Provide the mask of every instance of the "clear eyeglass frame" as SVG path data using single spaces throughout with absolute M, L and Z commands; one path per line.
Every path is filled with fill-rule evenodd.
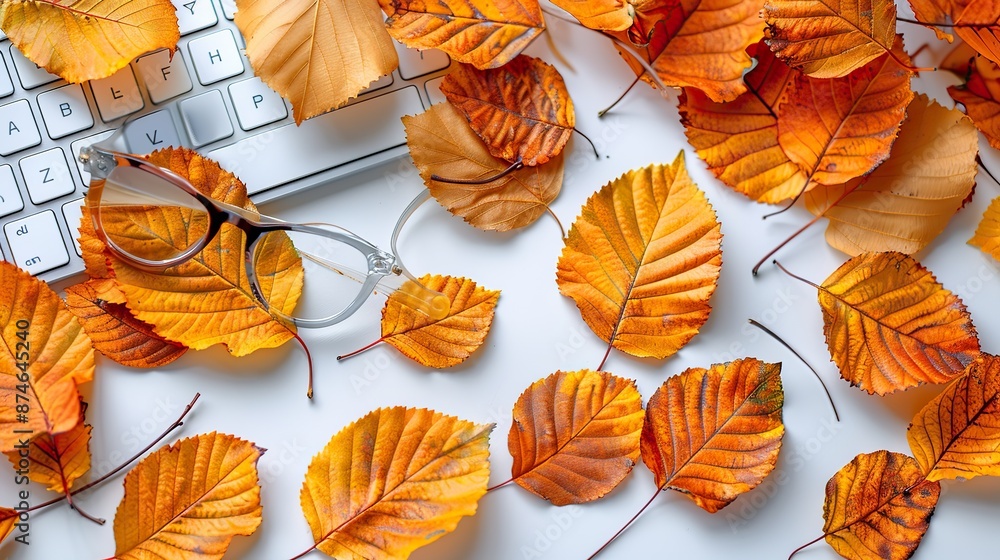
M 85 199 L 97 235 L 115 256 L 139 269 L 156 273 L 186 262 L 195 257 L 219 232 L 224 224 L 230 224 L 243 231 L 245 236 L 244 264 L 254 297 L 271 313 L 300 327 L 317 328 L 333 325 L 353 315 L 378 288 L 386 293 L 396 291 L 406 304 L 434 319 L 441 319 L 447 315 L 450 305 L 446 296 L 423 285 L 406 269 L 398 255 L 396 244 L 402 226 L 417 208 L 431 196 L 425 188 L 407 207 L 396 222 L 391 239 L 391 252 L 384 251 L 358 235 L 333 224 L 288 222 L 213 199 L 201 193 L 185 178 L 124 149 L 123 125 L 112 137 L 80 150 L 79 160 L 91 175 L 91 183 Z M 139 170 L 164 183 L 174 186 L 203 206 L 209 218 L 206 234 L 178 254 L 162 260 L 143 258 L 124 249 L 107 234 L 102 223 L 101 199 L 107 179 L 122 169 Z M 276 231 L 295 232 L 323 237 L 330 241 L 347 245 L 360 253 L 367 263 L 367 271 L 356 270 L 297 249 L 300 255 L 313 263 L 355 280 L 359 285 L 359 291 L 346 307 L 332 315 L 320 318 L 306 318 L 287 315 L 273 308 L 265 297 L 255 266 L 258 245 L 266 234 Z

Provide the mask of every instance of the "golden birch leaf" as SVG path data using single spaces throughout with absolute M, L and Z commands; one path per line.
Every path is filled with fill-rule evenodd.
M 681 152 L 671 165 L 654 165 L 630 171 L 606 185 L 590 197 L 571 228 L 558 263 L 557 282 L 560 292 L 575 301 L 585 322 L 608 345 L 634 356 L 664 358 L 675 353 L 696 334 L 707 319 L 711 308 L 708 302 L 716 287 L 722 261 L 720 224 L 704 194 L 688 176 Z
M 918 94 L 911 103 L 889 158 L 868 175 L 842 185 L 817 187 L 805 194 L 806 206 L 814 215 L 828 217 L 829 223 L 825 237 L 830 245 L 850 255 L 871 251 L 895 251 L 912 254 L 922 249 L 941 233 L 972 192 L 977 171 L 978 135 L 972 122 L 957 110 L 945 108 L 923 94 Z
M 448 103 L 437 103 L 419 115 L 402 117 L 410 154 L 425 184 L 438 202 L 449 211 L 475 227 L 486 230 L 506 231 L 528 226 L 549 210 L 549 205 L 560 192 L 563 179 L 563 155 L 559 154 L 545 165 L 523 168 L 486 183 L 472 185 L 438 181 L 433 179 L 434 175 L 446 179 L 479 180 L 496 176 L 510 166 L 509 162 L 494 156 L 457 110 Z
M 374 0 L 238 0 L 235 22 L 246 41 L 246 54 L 256 74 L 272 89 L 291 102 L 296 123 L 344 105 L 374 81 L 398 68 L 398 57 L 389 35 L 384 31 L 380 10 Z
M 925 481 L 916 462 L 912 457 L 883 450 L 858 456 L 834 475 L 827 484 L 824 506 L 824 536 L 827 543 L 841 556 L 850 560 L 906 560 L 912 555 L 926 532 L 941 493 L 940 483 Z
M 165 560 L 221 560 L 235 535 L 252 535 L 261 522 L 261 510 L 257 463 L 264 450 L 247 441 L 229 435 L 212 432 L 183 439 L 169 446 L 163 447 L 141 460 L 126 476 L 124 482 L 125 494 L 116 511 L 114 522 L 115 558 L 119 560 L 145 560 L 154 558 Z
M 773 469 L 776 463 L 784 431 L 782 416 L 784 397 L 780 375 L 781 364 L 769 364 L 750 357 L 725 364 L 713 364 L 709 369 L 693 368 L 667 379 L 648 401 L 641 439 L 641 456 L 654 475 L 657 486 L 661 490 L 669 488 L 683 493 L 708 512 L 714 513 L 759 484 Z
M 984 354 L 969 365 L 964 375 L 957 379 L 919 411 L 908 428 L 907 435 L 910 447 L 926 478 L 931 481 L 961 478 L 969 479 L 978 476 L 1000 476 L 1000 358 Z
M 47 489 L 62 494 L 69 492 L 75 480 L 84 475 L 91 467 L 91 457 L 89 445 L 91 437 L 92 427 L 81 422 L 73 429 L 53 436 L 47 433 L 40 434 L 33 438 L 28 447 L 28 459 L 30 466 L 27 473 L 30 480 L 47 486 Z M 19 450 L 5 452 L 11 464 L 16 468 L 22 457 Z
M 4 351 L 0 351 L 0 452 L 13 451 L 24 434 L 16 431 L 25 430 L 36 435 L 44 433 L 55 435 L 69 431 L 79 424 L 81 416 L 80 397 L 77 386 L 92 380 L 94 371 L 94 353 L 91 342 L 78 321 L 61 300 L 46 284 L 9 263 L 0 261 L 0 330 Z M 18 412 L 18 404 L 30 403 L 27 414 Z
M 538 0 L 377 0 L 388 17 L 384 22 L 391 36 L 409 47 L 419 49 L 437 48 L 447 53 L 452 59 L 483 69 L 500 67 L 513 59 L 537 36 L 546 29 Z
M 375 410 L 338 432 L 308 466 L 300 497 L 301 505 L 318 550 L 339 560 L 367 560 L 373 558 L 405 559 L 415 550 L 454 530 L 461 518 L 475 514 L 479 498 L 485 494 L 489 476 L 488 441 L 493 425 L 480 425 L 425 409 L 394 407 Z
M 181 344 L 164 339 L 155 333 L 152 326 L 135 318 L 125 303 L 125 298 L 112 279 L 93 279 L 86 282 L 66 288 L 66 305 L 79 320 L 98 351 L 116 362 L 130 367 L 151 368 L 169 364 L 184 354 L 188 348 Z
M 762 41 L 748 48 L 748 53 L 757 60 L 757 64 L 743 79 L 748 90 L 729 103 L 717 103 L 696 88 L 684 88 L 679 99 L 679 110 L 688 140 L 713 173 L 728 186 L 758 202 L 777 203 L 795 197 L 807 183 L 807 177 L 800 167 L 791 161 L 779 144 L 776 108 L 787 87 L 798 72 L 777 59 Z
M 32 62 L 67 81 L 75 83 L 108 77 L 129 64 L 131 60 L 144 53 L 163 48 L 175 49 L 180 36 L 174 5 L 168 0 L 3 0 L 0 4 L 0 26 L 18 49 Z
M 513 421 L 508 439 L 508 448 L 513 458 L 512 480 L 530 492 L 559 506 L 597 500 L 615 488 L 631 471 L 639 456 L 639 437 L 644 422 L 641 397 L 633 381 L 602 372 L 581 370 L 573 372 L 557 372 L 534 383 L 520 395 L 513 408 Z
M 896 6 L 894 0 L 767 0 L 762 13 L 770 29 L 768 43 L 777 56 L 792 66 L 815 78 L 829 78 L 842 77 L 882 55 L 891 52 L 896 36 Z
M 152 326 L 158 336 L 194 349 L 203 349 L 215 344 L 223 344 L 234 356 L 242 356 L 261 348 L 276 347 L 293 338 L 294 327 L 274 317 L 253 294 L 244 266 L 245 234 L 237 228 L 224 224 L 221 230 L 200 253 L 187 262 L 162 271 L 152 272 L 139 269 L 113 256 L 108 256 L 115 280 L 135 318 Z M 247 197 L 245 186 L 233 175 L 211 161 L 186 148 L 167 148 L 145 157 L 151 163 L 169 169 L 187 180 L 202 193 L 222 202 L 256 211 Z M 271 272 L 261 286 L 271 307 L 287 315 L 294 310 L 301 292 L 304 274 L 301 259 L 287 236 L 269 236 L 263 241 L 272 245 L 260 250 L 267 257 L 257 262 L 258 269 Z M 188 228 L 180 211 L 167 212 L 160 208 L 148 214 L 130 213 L 114 222 L 104 213 L 103 228 L 122 228 L 119 237 L 130 235 L 136 242 L 159 243 L 173 242 L 179 246 L 191 246 L 188 238 L 200 235 L 196 228 Z M 82 236 L 93 235 L 93 225 L 84 219 L 81 226 Z M 98 191 L 93 184 L 90 193 Z
M 581 24 L 589 28 L 602 31 L 623 31 L 629 28 L 633 23 L 633 18 L 629 15 L 631 2 L 627 3 L 622 0 L 552 0 L 552 3 L 561 8 L 579 20 Z
M 967 309 L 960 299 L 942 286 L 929 271 L 911 257 L 900 253 L 866 253 L 847 261 L 820 286 L 818 295 L 824 318 L 824 329 L 829 350 L 844 379 L 868 392 L 882 395 L 925 383 L 945 383 L 959 374 L 981 353 L 978 336 Z
M 969 241 L 970 244 L 980 248 L 985 253 L 1000 261 L 1000 197 L 993 200 L 985 212 L 983 217 L 974 235 Z
M 952 11 L 952 17 L 955 23 L 954 30 L 965 42 L 983 56 L 996 63 L 1000 64 L 1000 5 L 994 0 L 966 0 L 957 2 Z M 958 5 L 965 4 L 964 10 Z

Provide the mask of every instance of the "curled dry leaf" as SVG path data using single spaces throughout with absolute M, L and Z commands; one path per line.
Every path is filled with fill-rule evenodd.
M 63 494 L 69 492 L 74 482 L 88 471 L 91 465 L 90 443 L 92 427 L 81 422 L 68 431 L 53 436 L 47 433 L 40 434 L 32 439 L 27 450 L 30 469 L 24 469 L 30 480 L 47 486 L 48 490 Z M 16 470 L 22 457 L 21 450 L 4 452 Z
M 921 250 L 943 231 L 946 225 L 969 197 L 975 184 L 977 169 L 978 138 L 972 122 L 957 110 L 945 108 L 919 93 L 908 106 L 907 114 L 889 158 L 868 175 L 842 185 L 817 187 L 805 194 L 806 206 L 815 216 L 824 216 L 830 220 L 825 237 L 830 245 L 850 255 L 857 255 L 866 251 L 896 251 L 911 254 Z
M 711 308 L 708 302 L 716 287 L 721 266 L 721 225 L 705 196 L 687 175 L 682 152 L 671 165 L 653 165 L 626 173 L 590 197 L 571 228 L 558 262 L 557 281 L 560 292 L 575 301 L 585 322 L 608 345 L 634 356 L 663 358 L 674 354 L 694 336 L 708 318 Z
M 73 0 L 63 1 L 41 0 L 3 0 L 0 4 L 0 26 L 21 53 L 32 62 L 67 81 L 75 83 L 108 77 L 129 64 L 132 59 L 147 52 L 163 48 L 175 49 L 180 36 L 174 5 L 168 0 Z
M 589 28 L 602 31 L 624 31 L 634 24 L 629 10 L 634 6 L 634 2 L 626 2 L 622 0 L 552 0 L 552 3 L 561 8 L 579 20 L 581 24 Z
M 896 6 L 894 0 L 767 0 L 762 13 L 770 29 L 768 43 L 776 54 L 790 65 L 815 78 L 829 78 L 842 77 L 882 55 L 891 52 L 896 38 Z
M 186 352 L 187 347 L 165 339 L 154 332 L 152 325 L 136 319 L 125 304 L 125 298 L 112 279 L 93 279 L 86 282 L 66 288 L 66 303 L 68 308 L 80 320 L 83 327 L 93 342 L 95 349 L 116 362 L 130 367 L 153 368 L 171 363 Z
M 644 462 L 653 473 L 658 488 L 679 490 L 708 512 L 714 513 L 759 484 L 774 469 L 784 432 L 782 419 L 783 391 L 780 376 L 781 364 L 768 364 L 752 357 L 712 366 L 708 369 L 692 368 L 670 378 L 650 397 L 641 436 L 641 454 Z
M 230 435 L 213 432 L 180 440 L 172 445 L 163 447 L 141 460 L 126 476 L 124 482 L 125 494 L 116 511 L 114 526 L 116 547 L 115 558 L 121 560 L 155 558 L 178 560 L 190 558 L 221 559 L 235 535 L 252 535 L 261 522 L 260 486 L 258 479 L 257 463 L 264 450 L 245 440 Z
M 639 438 L 643 423 L 643 414 L 641 397 L 633 381 L 602 372 L 582 370 L 573 372 L 557 372 L 532 384 L 517 400 L 513 409 L 513 421 L 508 439 L 508 448 L 514 460 L 512 467 L 512 480 L 522 487 L 558 506 L 593 501 L 607 494 L 628 475 L 639 457 Z
M 374 0 L 241 0 L 234 20 L 246 41 L 246 54 L 256 75 L 275 91 L 291 102 L 296 123 L 343 105 L 374 81 L 398 68 L 398 57 L 389 35 L 384 31 L 380 11 Z
M 1000 63 L 1000 4 L 992 0 L 959 0 L 953 3 L 952 19 L 955 21 L 954 32 L 980 54 L 996 63 Z M 965 9 L 960 8 L 963 4 Z
M 984 57 L 979 57 L 966 43 L 960 43 L 948 56 L 940 67 L 950 70 L 964 80 L 965 84 L 949 86 L 948 93 L 953 99 L 965 107 L 965 112 L 994 148 L 1000 149 L 1000 66 Z
M 838 268 L 818 289 L 819 304 L 823 311 L 826 340 L 832 358 L 844 379 L 870 393 L 882 395 L 925 383 L 945 383 L 959 374 L 981 353 L 978 336 L 967 309 L 960 299 L 942 286 L 929 271 L 912 258 L 900 253 L 867 253 L 851 259 Z
M 925 481 L 915 460 L 907 455 L 885 451 L 859 455 L 834 475 L 827 484 L 824 506 L 824 537 L 828 544 L 843 557 L 852 560 L 867 560 L 874 558 L 893 560 L 905 560 L 911 556 L 925 533 L 941 492 L 940 483 Z
M 560 192 L 563 179 L 563 158 L 562 153 L 545 165 L 520 169 L 487 183 L 474 185 L 435 181 L 432 176 L 450 179 L 477 180 L 495 176 L 509 167 L 511 163 L 490 154 L 487 147 L 468 125 L 457 109 L 446 103 L 437 103 L 420 115 L 403 117 L 410 154 L 423 180 L 436 200 L 450 212 L 479 229 L 506 231 L 530 225 L 549 210 L 549 205 Z
M 969 243 L 979 248 L 985 253 L 990 255 L 996 260 L 1000 261 L 1000 197 L 993 200 L 985 212 L 983 217 L 974 235 L 969 241 Z
M 897 37 L 892 52 L 886 52 L 841 78 L 820 79 L 796 72 L 784 100 L 777 108 L 777 123 L 779 142 L 786 155 L 809 175 L 811 182 L 827 185 L 843 183 L 867 173 L 887 158 L 905 115 L 905 111 L 914 95 L 910 87 L 912 73 L 899 63 L 909 64 L 909 58 L 903 49 L 902 37 Z
M 4 351 L 0 351 L 0 452 L 13 451 L 21 438 L 28 434 L 37 435 L 45 433 L 55 435 L 70 431 L 79 424 L 81 416 L 79 385 L 93 380 L 94 354 L 91 342 L 78 321 L 48 285 L 9 263 L 0 261 L 0 330 Z M 18 412 L 18 404 L 27 402 L 31 405 L 26 414 Z
M 293 338 L 294 327 L 275 318 L 252 293 L 244 265 L 245 236 L 241 230 L 226 224 L 201 252 L 189 261 L 159 272 L 144 271 L 105 253 L 118 288 L 124 294 L 128 307 L 137 319 L 151 325 L 158 336 L 195 349 L 202 349 L 218 343 L 224 344 L 233 355 L 241 356 L 262 348 L 276 347 Z M 184 148 L 167 148 L 147 156 L 148 161 L 177 173 L 205 195 L 232 205 L 255 211 L 247 196 L 245 186 L 232 174 L 224 170 L 215 162 Z M 301 294 L 303 271 L 301 260 L 287 236 L 269 237 L 272 246 L 257 263 L 258 268 L 271 272 L 261 286 L 273 309 L 279 309 L 286 315 L 293 311 Z M 179 246 L 190 246 L 190 240 L 173 237 L 201 235 L 195 228 L 187 228 L 180 212 L 159 208 L 150 214 L 130 218 L 143 224 L 140 229 L 130 220 L 123 224 L 138 242 L 147 241 L 161 243 L 173 241 Z M 80 231 L 83 238 L 94 236 L 86 208 Z M 104 222 L 105 228 L 118 226 Z M 82 246 L 87 252 L 90 244 Z
M 500 67 L 513 59 L 537 36 L 544 30 L 545 26 L 538 0 L 377 0 L 388 17 L 385 24 L 393 38 L 412 48 L 422 49 L 437 48 L 447 53 L 452 59 L 484 69 Z
M 507 64 L 495 69 L 479 70 L 466 65 L 460 65 L 446 76 L 440 88 L 450 103 L 457 108 L 486 145 L 491 155 L 511 162 L 519 161 L 528 166 L 542 165 L 561 152 L 572 135 L 575 124 L 574 108 L 562 76 L 554 67 L 539 59 L 525 55 L 519 55 Z
M 648 61 L 666 86 L 698 88 L 715 102 L 731 101 L 747 90 L 742 75 L 753 63 L 745 50 L 763 37 L 763 24 L 759 17 L 762 0 L 702 0 L 698 2 L 667 0 L 646 0 L 635 4 L 637 27 L 617 35 L 622 41 L 632 41 L 638 53 Z M 627 62 L 639 78 L 655 86 L 655 82 L 646 73 L 645 67 L 633 59 L 633 55 L 619 49 Z
M 757 60 L 757 65 L 743 78 L 748 90 L 729 103 L 717 103 L 696 88 L 684 88 L 679 100 L 679 110 L 688 140 L 713 173 L 728 186 L 758 202 L 775 203 L 790 199 L 797 195 L 807 183 L 807 177 L 800 167 L 791 161 L 779 144 L 776 108 L 793 76 L 799 73 L 776 58 L 762 41 L 748 48 L 748 53 Z
M 309 465 L 300 495 L 301 506 L 318 549 L 330 556 L 342 560 L 366 560 L 372 558 L 406 558 L 415 550 L 454 530 L 461 518 L 475 514 L 479 500 L 485 493 L 489 476 L 488 439 L 493 426 L 476 424 L 425 409 L 394 407 L 375 410 L 338 432 Z
M 916 414 L 907 431 L 908 441 L 922 472 L 928 480 L 936 480 L 1000 475 L 1000 358 L 984 354 L 969 365 L 966 374 L 957 379 Z

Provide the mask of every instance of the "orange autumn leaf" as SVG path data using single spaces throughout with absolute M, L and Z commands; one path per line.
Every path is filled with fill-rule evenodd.
M 582 370 L 573 372 L 557 372 L 534 383 L 520 395 L 513 408 L 513 421 L 508 439 L 508 448 L 514 460 L 512 467 L 512 480 L 525 489 L 558 506 L 593 501 L 607 494 L 630 473 L 639 456 L 639 438 L 643 423 L 643 414 L 641 397 L 633 381 L 602 372 Z
M 725 364 L 714 364 L 709 369 L 691 368 L 667 379 L 648 401 L 641 439 L 642 460 L 653 473 L 658 488 L 679 490 L 711 514 L 720 510 L 741 495 L 757 486 L 774 468 L 784 432 L 782 418 L 783 392 L 780 374 L 782 364 L 769 364 L 753 358 L 744 358 Z
M 984 354 L 968 366 L 966 372 L 920 410 L 914 418 L 907 431 L 907 439 L 923 474 L 931 481 L 961 478 L 968 479 L 978 476 L 1000 476 L 1000 358 Z
M 1000 4 L 992 0 L 972 0 L 967 2 L 963 1 L 958 2 L 951 14 L 955 24 L 954 31 L 970 46 L 981 55 L 996 63 L 1000 63 Z M 965 4 L 964 9 L 960 8 L 960 4 Z
M 634 4 L 632 1 L 626 2 L 622 0 L 552 0 L 552 3 L 561 8 L 579 20 L 581 24 L 589 28 L 602 31 L 622 31 L 632 26 L 633 20 L 629 12 Z
M 390 37 L 383 29 L 380 10 L 374 0 L 241 0 L 235 15 L 235 22 L 246 41 L 246 54 L 255 74 L 276 92 L 291 102 L 296 123 L 344 105 L 381 76 L 389 74 L 398 67 L 398 57 Z
M 12 509 L 4 507 L 0 507 L 0 544 L 13 533 L 17 527 L 16 525 L 19 521 L 19 513 Z
M 640 55 L 651 65 L 666 86 L 698 88 L 715 102 L 731 101 L 746 91 L 742 76 L 752 63 L 745 49 L 762 39 L 764 26 L 758 15 L 764 0 L 707 0 L 679 2 L 675 0 L 649 0 L 635 3 L 636 19 L 643 29 L 615 35 L 624 41 L 631 41 Z M 645 67 L 634 60 L 632 55 L 619 48 L 620 52 L 637 76 L 654 86 L 655 82 L 647 75 Z
M 32 62 L 69 82 L 76 83 L 108 77 L 129 64 L 131 60 L 144 53 L 163 48 L 176 49 L 180 34 L 174 5 L 168 0 L 3 0 L 0 4 L 0 26 L 18 49 Z
M 957 102 L 963 105 L 966 113 L 976 126 L 983 134 L 992 147 L 1000 149 L 1000 66 L 984 57 L 979 57 L 966 43 L 961 43 L 941 64 L 942 69 L 950 70 L 964 80 L 964 84 L 948 86 L 948 94 Z
M 945 24 L 948 18 L 952 13 L 955 7 L 961 4 L 963 8 L 971 0 L 909 0 L 910 6 L 916 19 L 931 27 L 939 39 L 947 40 L 949 42 L 953 42 L 953 36 L 940 27 L 935 26 L 932 24 Z M 950 29 L 951 25 L 946 27 Z
M 926 531 L 941 492 L 940 483 L 925 481 L 915 460 L 907 455 L 885 451 L 859 455 L 834 475 L 827 484 L 824 506 L 824 536 L 826 541 L 838 554 L 850 560 L 868 560 L 875 558 L 890 560 L 903 560 L 910 558 Z
M 392 37 L 409 47 L 419 49 L 437 48 L 445 52 L 453 59 L 463 63 L 471 64 L 480 69 L 497 68 L 511 61 L 536 37 L 546 29 L 538 0 L 377 0 L 387 17 L 385 24 Z
M 820 79 L 797 73 L 776 113 L 779 142 L 786 155 L 809 175 L 811 182 L 827 185 L 836 185 L 866 174 L 889 157 L 890 150 L 904 118 L 906 109 L 914 95 L 910 87 L 912 73 L 898 62 L 909 64 L 909 58 L 903 49 L 902 37 L 897 37 L 892 53 L 885 53 L 842 78 Z
M 491 328 L 495 307 L 501 292 L 485 289 L 467 278 L 435 275 L 425 275 L 418 280 L 428 289 L 439 292 L 447 298 L 450 305 L 447 315 L 440 319 L 434 319 L 411 306 L 406 299 L 407 285 L 388 297 L 382 312 L 381 329 L 381 338 L 362 350 L 383 342 L 393 346 L 409 358 L 426 367 L 445 368 L 460 364 L 481 346 Z M 342 359 L 355 353 L 337 357 Z
M 490 154 L 487 147 L 466 122 L 459 112 L 448 103 L 437 103 L 419 115 L 402 117 L 410 154 L 421 177 L 435 199 L 451 213 L 460 217 L 475 227 L 486 230 L 508 231 L 530 225 L 549 210 L 549 205 L 559 194 L 563 180 L 563 154 L 559 155 L 545 165 L 520 169 L 483 184 L 463 184 L 434 180 L 435 176 L 446 179 L 479 180 L 495 177 L 509 167 L 511 163 Z
M 896 6 L 893 0 L 767 0 L 762 13 L 769 27 L 768 43 L 776 54 L 794 68 L 799 68 L 806 74 L 816 78 L 829 78 L 842 77 L 882 55 L 891 52 L 896 38 Z
M 132 367 L 151 368 L 169 364 L 184 354 L 188 348 L 180 344 L 166 340 L 155 333 L 152 326 L 135 318 L 125 304 L 124 294 L 119 291 L 114 281 L 109 279 L 94 279 L 66 288 L 66 302 L 69 309 L 80 320 L 83 327 L 93 342 L 95 349 L 118 363 Z
M 475 514 L 479 498 L 485 494 L 489 476 L 488 441 L 493 425 L 480 425 L 425 409 L 394 407 L 374 410 L 338 432 L 310 462 L 300 494 L 300 503 L 318 549 L 337 560 L 366 560 L 372 558 L 406 558 L 415 550 L 454 530 L 461 518 Z
M 788 158 L 778 141 L 778 122 L 775 110 L 793 76 L 798 73 L 776 58 L 762 41 L 748 48 L 748 53 L 757 60 L 757 65 L 743 78 L 748 90 L 729 103 L 716 103 L 696 88 L 684 88 L 679 100 L 679 110 L 688 140 L 713 173 L 728 186 L 758 202 L 775 203 L 794 198 L 807 182 L 806 174 Z
M 630 171 L 606 185 L 590 197 L 571 228 L 558 262 L 557 281 L 559 292 L 575 301 L 585 322 L 608 345 L 634 356 L 663 358 L 674 354 L 696 334 L 708 318 L 711 308 L 708 302 L 716 287 L 721 266 L 721 226 L 709 202 L 687 174 L 682 151 L 671 165 L 654 165 Z
M 911 257 L 900 253 L 867 253 L 851 259 L 838 268 L 818 289 L 819 304 L 822 309 L 827 346 L 844 379 L 870 393 L 882 395 L 926 383 L 944 383 L 958 375 L 979 355 L 980 347 L 977 333 L 967 309 L 960 299 L 942 286 L 929 271 Z
M 221 230 L 200 253 L 189 261 L 162 271 L 152 272 L 140 269 L 106 253 L 116 284 L 125 297 L 127 306 L 138 320 L 153 326 L 154 333 L 165 339 L 197 350 L 223 343 L 232 355 L 241 356 L 259 349 L 279 346 L 294 337 L 294 327 L 275 318 L 252 293 L 244 264 L 245 235 L 237 228 L 224 224 Z M 204 194 L 222 202 L 255 211 L 247 196 L 245 186 L 232 174 L 220 168 L 218 164 L 184 148 L 167 148 L 147 156 L 148 161 L 177 173 Z M 301 291 L 303 272 L 301 259 L 286 236 L 273 238 L 269 235 L 265 261 L 258 260 L 257 268 L 273 272 L 262 286 L 272 307 L 287 315 L 294 309 Z M 189 246 L 193 237 L 202 235 L 200 229 L 187 227 L 180 212 L 160 208 L 148 215 L 130 215 L 117 226 L 104 219 L 105 227 L 126 227 L 136 240 Z M 81 226 L 81 237 L 93 236 L 93 224 L 85 218 Z
M 0 260 L 0 333 L 5 351 L 0 352 L 0 452 L 13 451 L 25 432 L 36 434 L 46 433 L 56 435 L 72 430 L 80 422 L 81 410 L 78 385 L 92 380 L 94 371 L 94 353 L 91 342 L 78 321 L 48 285 L 9 263 Z M 25 402 L 29 404 L 27 412 L 23 412 Z
M 30 464 L 27 475 L 32 481 L 45 485 L 47 489 L 59 493 L 67 493 L 72 487 L 73 483 L 90 469 L 91 459 L 89 444 L 91 437 L 92 427 L 81 422 L 70 430 L 53 436 L 47 433 L 40 434 L 33 438 L 28 447 L 28 460 Z M 5 452 L 9 460 L 16 468 L 22 457 L 19 450 Z
M 141 460 L 126 476 L 124 482 L 125 494 L 116 511 L 114 522 L 115 558 L 119 560 L 143 560 L 151 558 L 166 560 L 205 559 L 222 559 L 234 536 L 253 534 L 261 522 L 261 508 L 257 464 L 264 450 L 249 442 L 230 435 L 212 432 L 183 439 L 169 446 L 163 447 Z
M 977 171 L 978 137 L 972 122 L 957 110 L 945 108 L 919 93 L 907 108 L 907 114 L 889 158 L 868 175 L 842 185 L 817 187 L 805 194 L 806 208 L 815 215 L 830 220 L 825 237 L 831 246 L 853 256 L 868 251 L 896 251 L 912 254 L 927 246 L 941 232 L 971 194 Z
M 503 66 L 495 69 L 479 70 L 467 65 L 460 65 L 446 76 L 440 88 L 448 100 L 463 116 L 487 146 L 491 155 L 511 162 L 518 161 L 527 166 L 542 165 L 561 152 L 572 135 L 575 124 L 574 108 L 562 76 L 554 67 L 539 59 L 525 55 L 520 55 Z
M 1000 262 L 1000 197 L 993 200 L 988 207 L 980 223 L 977 228 L 974 236 L 969 240 L 969 244 L 978 247 L 987 254 Z

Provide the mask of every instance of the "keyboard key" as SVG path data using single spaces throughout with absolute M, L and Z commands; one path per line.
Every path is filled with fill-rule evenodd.
M 41 141 L 41 137 L 28 101 L 21 99 L 0 107 L 0 155 L 7 156 L 27 148 L 38 145 Z
M 165 110 L 160 110 L 146 115 L 131 122 L 124 130 L 126 141 L 131 151 L 137 154 L 145 154 L 170 146 L 178 147 L 182 145 L 172 119 L 169 112 Z
M 417 90 L 412 86 L 359 102 L 305 121 L 299 127 L 289 124 L 212 151 L 208 155 L 241 178 L 247 185 L 248 191 L 253 194 L 405 143 L 405 132 L 400 118 L 404 115 L 421 113 L 423 109 Z
M 29 60 L 17 49 L 11 44 L 9 51 L 22 86 L 25 89 L 30 89 L 61 79 L 57 76 L 49 73 Z
M 216 89 L 183 101 L 179 104 L 182 120 L 193 145 L 197 148 L 233 135 L 234 130 L 229 118 L 221 92 Z
M 237 9 L 235 0 L 220 0 L 222 11 L 225 18 L 230 20 L 234 20 L 235 14 Z
M 53 139 L 58 139 L 73 133 L 93 127 L 94 120 L 80 84 L 70 84 L 39 94 L 37 100 L 41 114 L 49 135 Z
M 79 160 L 80 151 L 84 146 L 88 146 L 94 144 L 111 136 L 116 130 L 112 129 L 74 141 L 71 145 L 70 156 L 76 164 L 80 174 L 82 186 L 89 187 L 90 181 L 90 176 L 89 172 L 85 171 L 83 165 Z
M 136 81 L 134 73 L 131 67 L 127 66 L 107 78 L 91 81 L 90 85 L 103 122 L 108 122 L 134 113 L 144 108 L 144 102 Z
M 35 205 L 40 204 L 74 192 L 75 187 L 66 158 L 61 148 L 55 148 L 30 156 L 20 159 L 19 164 L 30 199 Z
M 439 88 L 445 77 L 446 76 L 441 76 L 427 81 L 425 84 L 425 90 L 432 105 L 437 103 L 446 101 L 446 98 Z
M 399 71 L 402 78 L 407 80 L 422 76 L 448 67 L 450 63 L 450 57 L 442 51 L 436 49 L 420 50 L 408 48 L 397 42 L 394 42 L 399 58 Z
M 81 223 L 82 213 L 82 206 L 85 198 L 80 198 L 63 204 L 62 212 L 74 243 L 74 248 L 77 254 L 82 257 L 82 251 L 79 244 L 79 228 Z
M 14 92 L 13 83 L 7 65 L 4 63 L 2 54 L 0 54 L 0 97 L 5 97 L 12 94 Z
M 0 168 L 0 217 L 12 214 L 23 209 L 24 205 L 14 175 L 11 165 L 2 165 Z
M 149 93 L 151 101 L 158 104 L 192 90 L 193 85 L 185 65 L 180 51 L 175 52 L 172 60 L 168 50 L 160 50 L 137 59 L 136 64 L 139 74 Z
M 190 41 L 188 45 L 199 81 L 203 85 L 208 85 L 239 74 L 244 73 L 245 67 L 232 31 L 227 29 Z
M 248 131 L 286 118 L 288 114 L 286 105 L 281 97 L 262 82 L 258 77 L 231 84 L 228 89 L 239 122 L 242 129 Z
M 69 263 L 69 257 L 53 211 L 47 210 L 28 217 L 5 224 L 4 231 L 11 249 L 14 263 L 31 274 L 35 275 Z
M 176 10 L 180 34 L 184 35 L 216 25 L 219 21 L 215 11 L 212 0 L 171 0 Z

